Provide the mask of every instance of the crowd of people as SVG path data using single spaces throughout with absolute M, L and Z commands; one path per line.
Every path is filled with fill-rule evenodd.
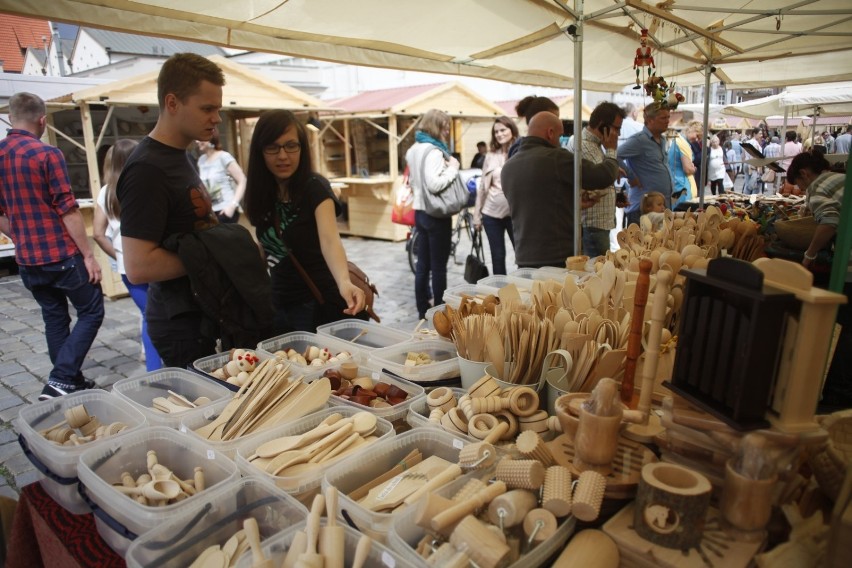
M 104 184 L 97 197 L 93 226 L 94 240 L 110 258 L 143 316 L 141 333 L 147 368 L 184 367 L 219 348 L 241 347 L 284 332 L 315 331 L 318 325 L 351 317 L 366 319 L 364 292 L 351 281 L 346 253 L 335 222 L 342 208 L 327 179 L 314 170 L 305 124 L 289 110 L 267 111 L 260 116 L 253 131 L 245 173 L 217 138 L 225 77 L 216 63 L 186 52 L 170 57 L 158 76 L 159 119 L 143 141 L 119 140 L 105 153 Z M 691 122 L 673 138 L 669 135 L 671 108 L 656 102 L 644 107 L 640 124 L 636 106 L 601 102 L 593 111 L 577 146 L 571 139 L 564 150 L 565 127 L 557 105 L 547 97 L 529 96 L 515 108 L 528 126 L 522 137 L 514 120 L 503 115 L 492 122 L 490 141 L 480 143 L 472 165 L 483 170 L 473 210 L 474 230 L 486 232 L 495 275 L 507 273 L 505 239 L 509 238 L 519 267 L 561 266 L 575 252 L 574 210 L 581 208 L 582 252 L 595 257 L 608 251 L 618 208 L 623 206 L 625 222 L 659 227 L 663 212 L 698 197 L 703 152 L 707 152 L 706 179 L 713 195 L 731 190 L 738 175 L 744 175 L 743 193 L 770 192 L 794 183 L 806 194 L 821 226 L 802 262 L 807 267 L 833 236 L 837 226 L 842 183 L 828 169 L 823 153 L 849 152 L 852 126 L 836 137 L 826 132 L 800 143 L 795 132 L 777 133 L 754 128 L 741 138 L 738 133 L 705 135 L 699 122 Z M 46 399 L 93 387 L 81 374 L 82 363 L 104 316 L 100 268 L 89 245 L 61 151 L 39 140 L 46 130 L 45 102 L 30 93 L 18 93 L 9 100 L 10 131 L 0 143 L 0 230 L 12 237 L 22 280 L 41 307 L 52 370 L 40 398 Z M 428 202 L 454 184 L 461 167 L 450 147 L 451 117 L 435 108 L 419 118 L 413 143 L 406 154 L 419 242 L 414 291 L 419 318 L 441 299 L 446 288 L 452 229 L 450 216 L 426 212 Z M 746 147 L 779 160 L 784 172 L 775 178 L 748 164 Z M 577 158 L 582 161 L 580 200 L 575 203 L 574 170 Z M 256 234 L 238 224 L 241 205 Z M 72 328 L 68 303 L 76 309 L 77 321 Z M 199 155 L 197 160 L 187 151 L 194 146 Z M 627 194 L 619 201 L 620 186 Z

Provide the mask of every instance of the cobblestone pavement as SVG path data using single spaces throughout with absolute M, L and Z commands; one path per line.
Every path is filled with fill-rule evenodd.
M 40 309 L 17 275 L 0 277 L 0 494 L 17 498 L 19 488 L 38 479 L 39 475 L 21 451 L 12 422 L 23 407 L 36 402 L 52 368 L 48 355 Z M 418 323 L 414 294 L 414 277 L 409 267 L 404 243 L 349 237 L 343 240 L 349 259 L 359 265 L 370 277 L 380 291 L 375 308 L 384 325 L 400 329 L 413 329 Z M 145 373 L 140 340 L 140 314 L 129 297 L 113 300 L 105 299 L 106 317 L 83 366 L 83 374 L 105 390 L 120 379 Z M 464 236 L 457 255 L 458 264 L 451 260 L 448 269 L 448 287 L 463 284 L 464 260 L 470 249 L 470 241 Z M 507 238 L 507 265 L 510 271 L 515 268 L 512 248 Z

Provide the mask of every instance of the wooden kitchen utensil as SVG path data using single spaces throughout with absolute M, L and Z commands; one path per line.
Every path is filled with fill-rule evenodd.
M 473 562 L 481 568 L 498 568 L 505 565 L 511 552 L 510 548 L 493 532 L 483 523 L 471 515 L 466 515 L 458 524 L 450 536 L 450 541 L 455 548 L 468 554 Z
M 572 478 L 570 470 L 562 466 L 553 466 L 546 469 L 545 474 L 545 479 L 542 491 L 542 507 L 546 509 L 559 518 L 566 516 L 571 512 L 572 504 L 571 480 Z
M 455 504 L 433 517 L 430 523 L 433 531 L 442 534 L 447 534 L 452 530 L 453 526 L 457 523 L 464 517 L 489 504 L 491 500 L 507 491 L 507 487 L 505 483 L 498 480 L 470 498 L 464 501 Z
M 367 559 L 372 546 L 372 539 L 366 535 L 362 535 L 357 544 L 352 564 L 352 568 L 363 568 L 366 564 Z
M 491 523 L 499 527 L 503 530 L 513 527 L 523 522 L 526 515 L 537 506 L 538 502 L 537 496 L 529 490 L 515 489 L 498 496 L 491 501 L 488 508 L 488 518 Z
M 252 551 L 252 568 L 273 568 L 272 560 L 267 558 L 263 553 L 260 542 L 260 536 L 258 524 L 254 517 L 249 517 L 243 521 L 243 529 Z
M 633 409 L 636 405 L 633 400 L 634 394 L 634 380 L 636 364 L 641 353 L 641 346 L 642 330 L 644 322 L 644 316 L 650 284 L 650 272 L 652 265 L 651 261 L 643 258 L 639 263 L 639 277 L 636 282 L 635 294 L 633 298 L 633 308 L 627 346 L 627 356 L 625 364 L 625 369 L 621 385 L 621 400 Z
M 343 527 L 338 525 L 337 517 L 338 511 L 338 491 L 336 487 L 331 486 L 326 490 L 325 497 L 327 524 L 319 530 L 319 553 L 325 558 L 325 568 L 343 568 L 344 564 L 345 532 Z
M 305 552 L 300 555 L 296 563 L 296 568 L 323 568 L 324 562 L 323 556 L 317 552 L 317 542 L 320 525 L 320 518 L 325 505 L 325 500 L 323 494 L 318 494 L 314 498 L 310 512 L 307 519 L 306 531 L 307 539 Z

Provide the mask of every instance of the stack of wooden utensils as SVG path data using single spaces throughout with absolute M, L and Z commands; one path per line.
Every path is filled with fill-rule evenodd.
M 161 412 L 169 414 L 174 414 L 184 412 L 191 409 L 201 407 L 210 404 L 211 400 L 207 397 L 203 396 L 199 397 L 192 401 L 182 395 L 171 390 L 167 390 L 169 397 L 155 397 L 152 401 L 152 408 Z

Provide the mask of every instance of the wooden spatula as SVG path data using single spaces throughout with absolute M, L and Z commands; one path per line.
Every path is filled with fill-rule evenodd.
M 272 458 L 285 451 L 300 448 L 327 435 L 337 429 L 330 427 L 342 419 L 342 415 L 338 413 L 333 413 L 312 429 L 300 434 L 289 436 L 280 437 L 261 444 L 255 451 L 255 456 L 262 458 Z

